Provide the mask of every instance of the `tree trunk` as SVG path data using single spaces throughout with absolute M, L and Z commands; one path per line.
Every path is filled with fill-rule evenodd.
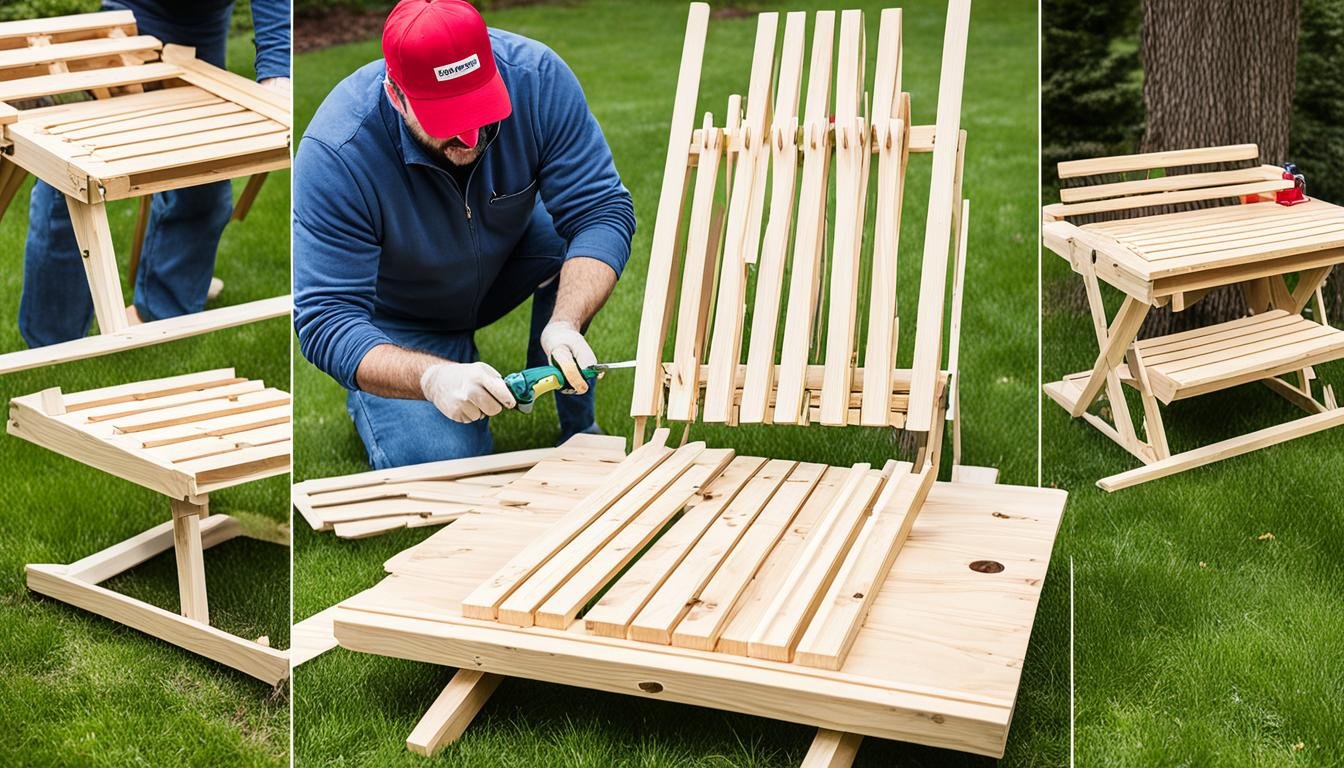
M 1245 143 L 1258 144 L 1262 163 L 1281 164 L 1288 161 L 1289 131 L 1295 84 L 1300 0 L 1144 0 L 1142 38 L 1147 125 L 1141 151 L 1146 152 Z M 1164 310 L 1152 313 L 1143 331 L 1145 336 L 1159 335 L 1244 316 L 1246 304 L 1237 290 L 1224 287 L 1180 314 Z

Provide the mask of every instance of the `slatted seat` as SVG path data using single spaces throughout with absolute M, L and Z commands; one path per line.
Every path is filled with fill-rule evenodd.
M 1103 489 L 1114 490 L 1344 423 L 1331 386 L 1322 383 L 1320 399 L 1314 394 L 1315 365 L 1341 358 L 1344 333 L 1328 326 L 1321 288 L 1335 266 L 1344 262 L 1344 208 L 1311 198 L 1285 206 L 1274 196 L 1295 186 L 1277 166 L 1257 165 L 1258 147 L 1248 144 L 1065 162 L 1059 165 L 1060 178 L 1070 185 L 1060 191 L 1061 202 L 1043 208 L 1045 246 L 1067 259 L 1084 281 L 1100 354 L 1093 369 L 1044 386 L 1047 394 L 1076 417 L 1084 418 L 1145 463 L 1145 467 L 1098 481 Z M 1180 454 L 1170 453 L 1159 405 L 1259 380 L 1310 414 L 1305 419 Z M 1167 336 L 1137 340 L 1151 308 L 1168 304 L 1179 313 L 1219 286 L 1237 286 L 1251 312 L 1248 317 Z M 1139 437 L 1123 394 L 1127 385 L 1140 391 L 1146 440 Z M 1126 294 L 1113 320 L 1107 319 L 1101 288 L 1103 281 Z M 1103 393 L 1111 412 L 1111 421 L 1087 410 Z M 1162 210 L 1172 205 L 1197 207 L 1173 213 Z M 1286 275 L 1300 275 L 1290 290 Z M 1315 301 L 1311 317 L 1302 314 Z
M 255 302 L 201 319 L 159 321 L 149 327 L 129 328 L 105 207 L 106 202 L 139 197 L 141 205 L 131 261 L 134 274 L 149 215 L 149 200 L 152 193 L 243 176 L 252 176 L 235 208 L 234 219 L 244 219 L 268 171 L 288 168 L 292 113 L 288 97 L 196 59 L 192 48 L 163 44 L 152 36 L 137 35 L 134 16 L 126 10 L 0 23 L 0 150 L 0 217 L 30 172 L 66 196 L 94 302 L 100 332 L 107 337 L 98 342 L 83 340 L 0 356 L 1 373 L 153 343 L 281 314 L 273 303 Z M 72 101 L 85 92 L 95 98 Z
M 966 138 L 959 121 L 970 3 L 952 0 L 945 29 L 936 126 L 910 126 L 909 95 L 901 91 L 901 12 L 882 11 L 870 93 L 862 12 L 816 13 L 806 74 L 808 13 L 777 14 L 760 13 L 747 96 L 729 95 L 726 120 L 695 116 L 710 8 L 692 3 L 678 81 L 641 324 L 631 411 L 636 420 L 634 451 L 599 476 L 556 480 L 538 465 L 493 496 L 503 507 L 463 517 L 432 539 L 388 563 L 390 578 L 326 613 L 339 643 L 349 649 L 463 666 L 407 742 L 425 754 L 459 734 L 505 674 L 750 713 L 822 726 L 814 745 L 816 764 L 847 765 L 830 747 L 869 734 L 1001 756 L 1039 590 L 1065 497 L 1058 491 L 937 482 L 943 425 L 956 415 L 958 339 L 968 216 L 960 181 Z M 690 422 L 903 428 L 918 447 L 911 460 L 841 466 L 748 456 L 693 441 L 670 447 L 668 427 L 646 428 L 648 419 Z M 906 164 L 912 154 L 933 153 L 919 292 L 909 366 L 898 360 L 896 272 Z M 870 200 L 876 217 L 864 227 Z
M 135 628 L 275 685 L 289 676 L 289 656 L 261 641 L 240 638 L 210 626 L 203 559 L 204 550 L 244 533 L 238 522 L 222 514 L 209 515 L 209 493 L 289 472 L 292 449 L 289 394 L 236 375 L 231 368 L 68 393 L 55 388 L 11 399 L 7 432 L 61 455 L 168 496 L 172 520 L 69 565 L 27 564 L 28 588 Z M 180 615 L 106 589 L 98 584 L 171 548 L 176 554 L 181 605 Z
M 1139 341 L 1136 346 L 1153 386 L 1153 393 L 1164 403 L 1300 370 L 1307 367 L 1344 358 L 1344 332 L 1283 310 L 1278 310 L 1178 334 Z

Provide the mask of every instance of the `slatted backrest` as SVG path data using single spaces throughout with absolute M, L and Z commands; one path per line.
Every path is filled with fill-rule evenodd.
M 155 37 L 138 34 L 134 16 L 128 11 L 103 12 L 0 23 L 0 102 L 12 102 L 18 105 L 30 99 L 88 90 L 100 98 L 110 95 L 113 88 L 139 93 L 142 83 L 168 78 L 170 69 L 152 64 L 159 60 L 162 43 Z M 93 70 L 125 69 L 123 73 L 110 76 L 93 76 Z
M 1242 144 L 1061 162 L 1058 167 L 1060 180 L 1087 179 L 1086 183 L 1060 189 L 1060 203 L 1046 206 L 1044 213 L 1049 220 L 1108 214 L 1126 217 L 1143 213 L 1147 209 L 1177 204 L 1206 203 L 1268 193 L 1292 187 L 1293 181 L 1282 179 L 1283 169 L 1272 165 L 1253 165 L 1259 155 L 1256 144 Z M 1209 167 L 1228 164 L 1251 165 L 1230 170 L 1205 170 Z
M 781 37 L 779 13 L 759 15 L 746 99 L 730 95 L 725 119 L 694 115 L 710 7 L 700 2 L 691 5 L 675 101 L 662 194 L 654 229 L 631 412 L 637 418 L 664 415 L 670 420 L 707 422 L 895 426 L 928 433 L 940 419 L 945 309 L 950 251 L 958 244 L 962 142 L 959 119 L 970 0 L 954 0 L 949 4 L 936 127 L 911 130 L 908 94 L 902 92 L 901 11 L 889 8 L 881 13 L 875 71 L 868 77 L 863 13 L 855 11 L 786 14 Z M 898 333 L 896 275 L 907 155 L 932 149 L 934 155 L 913 368 L 896 371 Z M 864 236 L 869 197 L 876 198 L 871 239 Z

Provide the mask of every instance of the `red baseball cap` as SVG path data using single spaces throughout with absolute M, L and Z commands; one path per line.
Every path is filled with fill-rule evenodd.
M 497 68 L 485 22 L 476 9 L 464 0 L 400 0 L 385 22 L 382 44 L 388 76 L 403 92 L 416 118 L 427 133 L 438 138 L 456 137 L 469 146 L 476 146 L 480 128 L 505 119 L 511 114 L 511 100 Z

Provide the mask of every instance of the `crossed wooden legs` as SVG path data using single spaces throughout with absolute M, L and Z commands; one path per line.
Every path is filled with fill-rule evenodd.
M 1173 456 L 1169 447 L 1159 404 L 1137 336 L 1151 306 L 1128 295 L 1113 321 L 1107 321 L 1097 278 L 1087 252 L 1075 255 L 1074 266 L 1083 278 L 1100 351 L 1093 370 L 1071 375 L 1044 388 L 1048 395 L 1076 417 L 1083 418 L 1147 465 L 1097 482 L 1106 491 L 1117 490 L 1344 424 L 1344 409 L 1340 409 L 1332 389 L 1324 385 L 1322 400 L 1316 400 L 1311 383 L 1316 377 L 1310 365 L 1292 373 L 1296 384 L 1272 374 L 1260 379 L 1266 386 L 1309 414 L 1304 418 Z M 1301 272 L 1297 285 L 1290 291 L 1282 275 L 1239 284 L 1253 315 L 1276 310 L 1299 316 L 1313 300 L 1317 302 L 1315 320 L 1327 325 L 1321 290 L 1331 268 L 1323 267 Z M 1143 406 L 1145 440 L 1137 434 L 1125 395 L 1124 385 L 1134 386 Z M 1111 414 L 1111 422 L 1087 410 L 1104 391 Z M 1173 305 L 1185 306 L 1197 297 L 1183 297 Z
M 407 738 L 407 747 L 418 754 L 429 756 L 460 737 L 504 678 L 500 675 L 459 668 Z M 819 728 L 802 763 L 802 768 L 848 768 L 854 760 L 862 740 L 861 735 Z
M 172 504 L 173 519 L 113 546 L 68 565 L 28 564 L 26 568 L 29 589 L 123 624 L 236 669 L 273 685 L 289 677 L 289 654 L 269 648 L 266 644 L 244 639 L 210 626 L 206 596 L 203 550 L 242 534 L 239 524 L 227 515 L 208 516 L 208 505 L 204 500 L 199 504 L 174 500 Z M 180 615 L 98 586 L 102 582 L 171 548 L 175 550 L 181 603 Z

